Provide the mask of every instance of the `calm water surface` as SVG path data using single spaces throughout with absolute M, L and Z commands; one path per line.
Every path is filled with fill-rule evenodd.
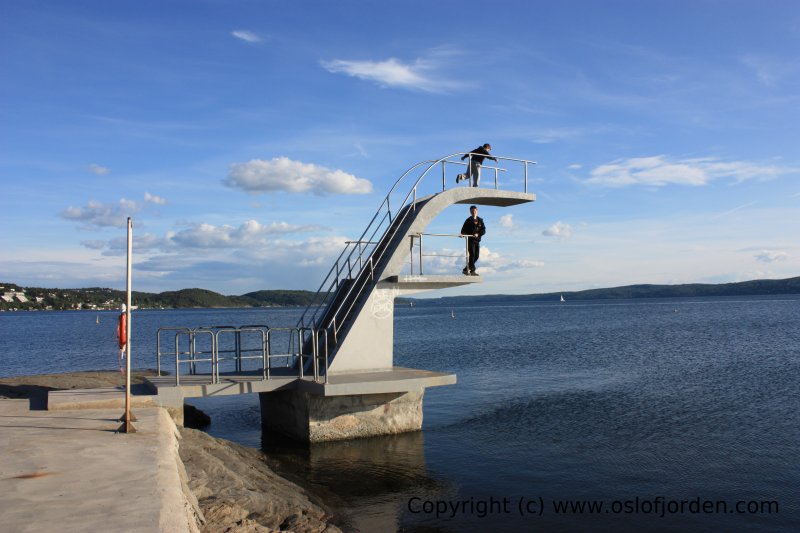
M 261 432 L 257 396 L 192 401 L 213 416 L 209 433 L 268 451 L 273 467 L 324 497 L 348 531 L 460 531 L 587 530 L 598 531 L 673 530 L 800 531 L 800 297 L 771 298 L 683 299 L 458 307 L 444 307 L 430 301 L 396 311 L 395 364 L 457 373 L 459 384 L 426 391 L 424 431 L 413 434 L 311 446 L 297 446 Z M 113 313 L 51 312 L 47 313 L 0 313 L 0 376 L 117 367 Z M 266 323 L 272 326 L 293 325 L 300 310 L 200 310 L 136 311 L 134 317 L 134 367 L 155 367 L 155 331 L 159 326 Z M 603 502 L 598 513 L 557 514 L 553 506 L 564 500 Z M 736 513 L 738 501 L 751 510 L 772 505 L 772 513 Z M 426 510 L 437 502 L 450 507 L 439 516 Z M 684 513 L 660 513 L 663 506 L 675 509 L 684 500 Z M 520 500 L 533 514 L 519 514 Z

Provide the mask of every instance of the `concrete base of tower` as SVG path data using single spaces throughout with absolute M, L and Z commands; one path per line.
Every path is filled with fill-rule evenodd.
M 299 390 L 278 391 L 259 394 L 260 400 L 262 425 L 267 429 L 279 432 L 296 440 L 307 442 L 324 442 L 394 434 L 421 430 L 423 418 L 422 403 L 425 389 L 402 392 L 332 396 L 321 396 Z

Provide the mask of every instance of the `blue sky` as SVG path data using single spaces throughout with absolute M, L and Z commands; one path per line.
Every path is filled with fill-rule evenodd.
M 394 181 L 411 165 L 491 142 L 494 155 L 536 160 L 529 184 L 538 201 L 509 209 L 481 208 L 488 229 L 479 266 L 484 284 L 430 294 L 533 293 L 644 283 L 726 282 L 800 275 L 800 154 L 800 4 L 786 1 L 567 1 L 563 2 L 375 1 L 33 1 L 3 3 L 0 19 L 0 178 L 4 203 L 0 212 L 0 281 L 51 287 L 124 286 L 125 218 L 135 218 L 134 287 L 149 292 L 199 286 L 232 295 L 263 289 L 316 289 L 346 240 L 358 237 Z M 431 231 L 456 232 L 468 212 L 461 206 L 449 209 L 430 227 Z M 459 271 L 459 266 L 442 261 L 430 269 Z M 436 249 L 444 253 L 460 245 L 443 243 Z

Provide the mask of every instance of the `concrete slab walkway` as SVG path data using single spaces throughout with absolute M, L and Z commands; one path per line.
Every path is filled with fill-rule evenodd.
M 197 532 L 189 496 L 185 491 L 185 474 L 177 452 L 178 435 L 174 424 L 165 410 L 158 408 L 142 408 L 135 411 L 137 434 L 116 434 L 120 409 L 90 409 L 55 411 L 29 410 L 29 400 L 0 400 L 0 530 L 12 532 L 66 531 L 75 532 L 116 531 L 137 532 Z

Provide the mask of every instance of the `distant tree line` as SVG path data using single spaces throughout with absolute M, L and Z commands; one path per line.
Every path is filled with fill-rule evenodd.
M 132 304 L 140 308 L 218 308 L 241 307 L 306 306 L 311 303 L 315 293 L 301 290 L 262 290 L 240 295 L 227 296 L 206 289 L 192 288 L 158 293 L 132 291 Z M 0 310 L 20 310 L 117 309 L 127 299 L 124 291 L 106 288 L 57 289 L 53 288 L 24 287 L 10 283 L 0 283 L 0 294 L 8 294 L 11 301 L 0 300 Z
M 619 299 L 658 298 L 729 296 L 740 296 L 800 294 L 800 277 L 777 280 L 758 280 L 718 284 L 690 284 L 668 285 L 639 284 L 619 287 L 548 293 L 544 294 L 511 295 L 459 296 L 439 298 L 430 302 L 445 304 L 457 302 L 478 301 L 486 303 L 495 301 L 516 302 L 559 301 L 561 295 L 568 301 Z

